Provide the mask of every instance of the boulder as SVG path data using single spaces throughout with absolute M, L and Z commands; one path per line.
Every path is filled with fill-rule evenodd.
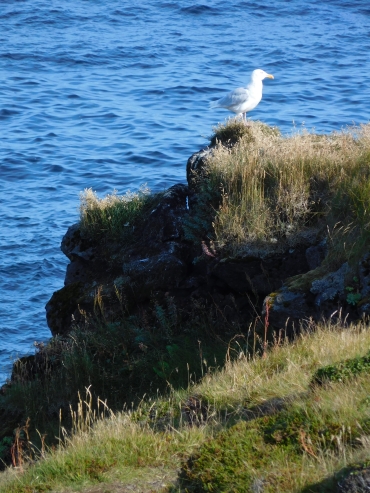
M 309 306 L 304 292 L 297 291 L 293 291 L 286 287 L 282 287 L 279 291 L 270 294 L 264 299 L 262 313 L 267 319 L 270 325 L 277 329 L 285 329 L 288 335 L 295 331 L 299 330 L 301 320 L 306 319 L 310 316 Z
M 285 252 L 277 252 L 266 257 L 265 255 L 257 256 L 257 255 L 238 258 L 224 258 L 214 264 L 210 272 L 212 276 L 222 281 L 226 287 L 240 293 L 250 292 L 263 297 L 272 291 L 278 290 L 283 284 L 285 280 L 289 277 L 303 273 L 309 269 L 305 257 L 305 248 L 300 248 L 290 249 Z
M 167 249 L 156 255 L 129 261 L 123 264 L 123 271 L 125 282 L 130 284 L 136 295 L 136 298 L 149 298 L 152 293 L 158 291 L 166 291 L 178 286 L 185 277 L 187 272 L 187 265 L 181 258 L 181 248 L 175 243 L 167 245 Z
M 350 286 L 348 280 L 353 274 L 353 270 L 346 261 L 337 270 L 327 273 L 320 266 L 301 277 L 301 283 L 293 282 L 291 278 L 285 280 L 283 287 L 268 295 L 264 301 L 262 312 L 265 316 L 268 310 L 270 324 L 277 328 L 287 327 L 290 331 L 294 325 L 296 329 L 302 320 L 313 320 L 317 321 L 323 318 L 330 319 L 342 318 L 351 321 L 359 318 L 359 312 L 362 316 L 370 305 L 370 299 L 365 297 L 362 304 L 356 300 L 362 298 L 356 291 L 366 294 L 366 283 L 365 268 L 360 276 L 360 282 L 355 276 L 352 284 L 357 284 L 357 287 Z
M 45 306 L 47 323 L 53 336 L 60 335 L 66 335 L 71 329 L 74 323 L 80 321 L 82 317 L 81 311 L 83 307 L 88 308 L 91 306 L 85 298 L 84 293 L 84 285 L 80 281 L 67 285 L 63 288 L 53 293 L 52 297 Z M 92 303 L 93 299 L 90 300 Z
M 359 282 L 361 299 L 358 303 L 358 312 L 359 316 L 363 317 L 364 315 L 369 316 L 370 314 L 370 253 L 366 253 L 362 258 L 359 263 L 359 273 L 358 280 Z
M 348 263 L 346 261 L 337 271 L 329 273 L 320 279 L 314 280 L 311 285 L 310 292 L 316 295 L 315 298 L 315 303 L 319 308 L 326 300 L 334 300 L 335 298 L 343 300 L 345 298 L 346 278 L 350 271 Z

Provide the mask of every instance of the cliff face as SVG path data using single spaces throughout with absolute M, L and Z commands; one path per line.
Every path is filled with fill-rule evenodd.
M 66 274 L 64 288 L 54 293 L 51 299 L 46 306 L 47 320 L 53 335 L 68 333 L 72 324 L 81 320 L 83 312 L 94 313 L 94 302 L 98 290 L 105 301 L 105 307 L 111 312 L 120 310 L 118 292 L 124 296 L 127 309 L 131 309 L 147 301 L 154 296 L 161 299 L 166 293 L 178 290 L 188 275 L 189 253 L 189 246 L 184 242 L 181 224 L 183 216 L 187 214 L 187 202 L 188 190 L 185 185 L 175 185 L 162 196 L 160 202 L 135 232 L 136 241 L 122 252 L 122 247 L 119 243 L 102 246 L 83 239 L 78 224 L 71 226 L 62 240 L 62 250 L 70 260 Z
M 98 311 L 97 296 L 104 301 L 105 314 L 113 316 L 122 310 L 122 299 L 128 313 L 144 310 L 154 301 L 159 304 L 170 297 L 181 310 L 191 312 L 192 305 L 200 300 L 203 305 L 216 307 L 219 316 L 231 323 L 242 320 L 246 327 L 258 315 L 267 315 L 270 327 L 279 330 L 297 328 L 300 320 L 315 319 L 337 315 L 358 318 L 368 311 L 369 280 L 367 255 L 362 259 L 359 266 L 360 273 L 353 286 L 348 286 L 349 267 L 345 263 L 331 273 L 324 265 L 327 252 L 325 235 L 310 236 L 292 248 L 282 249 L 279 244 L 268 252 L 256 250 L 253 254 L 236 258 L 225 255 L 216 251 L 206 237 L 197 242 L 189 239 L 187 232 L 188 224 L 197 213 L 199 196 L 194 178 L 201 176 L 204 165 L 213 149 L 205 149 L 190 157 L 187 166 L 188 186 L 180 184 L 171 187 L 159 200 L 158 204 L 144 219 L 135 231 L 135 241 L 125 248 L 118 242 L 109 245 L 95 244 L 89 239 L 83 237 L 78 224 L 71 226 L 62 240 L 62 250 L 70 260 L 65 277 L 65 287 L 54 293 L 46 307 L 48 325 L 53 335 L 65 334 L 88 314 Z

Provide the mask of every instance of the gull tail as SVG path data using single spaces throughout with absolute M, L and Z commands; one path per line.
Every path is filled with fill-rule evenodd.
M 219 107 L 219 100 L 214 100 L 216 101 L 211 101 L 209 104 L 209 108 L 215 108 Z

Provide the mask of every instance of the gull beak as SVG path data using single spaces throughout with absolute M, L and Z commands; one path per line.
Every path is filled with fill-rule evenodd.
M 265 77 L 272 79 L 274 79 L 274 76 L 270 74 L 266 74 L 268 75 Z

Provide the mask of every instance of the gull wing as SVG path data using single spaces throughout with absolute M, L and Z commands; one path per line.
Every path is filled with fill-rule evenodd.
M 217 106 L 225 107 L 227 108 L 237 106 L 244 103 L 249 99 L 250 95 L 250 94 L 247 88 L 245 88 L 241 87 L 234 90 L 219 100 L 217 102 Z

